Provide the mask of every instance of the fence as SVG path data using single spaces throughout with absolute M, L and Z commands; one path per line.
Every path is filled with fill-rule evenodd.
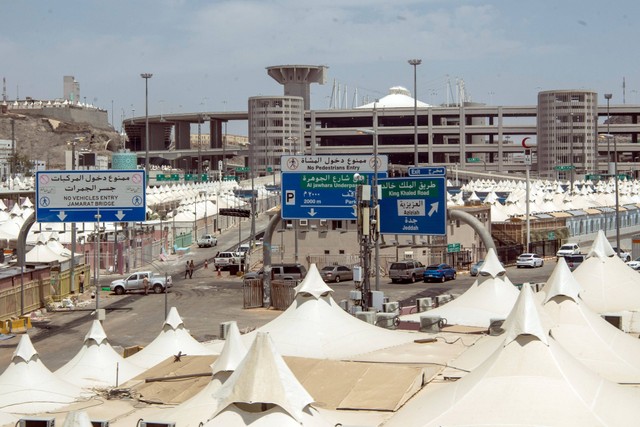
M 274 309 L 281 310 L 286 310 L 295 299 L 295 288 L 298 284 L 298 281 L 292 280 L 281 281 L 275 280 L 271 282 L 271 305 Z M 256 308 L 263 307 L 263 283 L 262 279 L 249 279 L 244 281 L 243 286 L 243 292 L 244 308 Z
M 24 292 L 24 313 L 26 313 L 42 308 L 49 297 L 56 299 L 60 299 L 69 295 L 71 291 L 70 270 L 62 272 L 52 271 L 49 273 L 36 278 L 30 278 L 25 275 Z M 21 315 L 21 299 L 22 287 L 18 285 L 0 290 L 0 320 L 8 319 L 13 317 L 17 317 Z M 84 271 L 87 278 L 89 277 L 89 265 L 80 265 L 75 267 L 75 277 L 77 282 L 80 272 Z M 78 282 L 74 288 L 78 290 Z

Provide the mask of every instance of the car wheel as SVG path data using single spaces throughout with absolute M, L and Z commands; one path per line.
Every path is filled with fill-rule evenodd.
M 424 278 L 423 281 L 424 283 L 428 283 L 429 281 L 429 279 L 428 278 Z
M 163 289 L 162 285 L 158 284 L 155 284 L 153 288 L 154 293 L 159 294 L 161 294 L 163 291 Z
M 340 276 L 336 276 L 335 279 L 335 283 L 339 283 L 340 281 Z
M 522 267 L 520 266 L 519 264 L 517 267 L 518 269 Z
M 452 280 L 455 280 L 457 275 L 457 274 L 455 271 L 452 276 Z
M 114 289 L 116 295 L 123 295 L 125 292 L 124 288 L 120 286 L 119 286 Z
M 445 275 L 443 273 L 443 275 L 440 280 L 443 284 L 444 283 L 446 279 Z
M 399 281 L 396 279 L 391 279 L 392 284 L 393 283 L 397 283 Z
M 540 264 L 540 267 L 543 267 L 544 266 L 544 262 L 543 260 Z
M 415 283 L 416 282 L 416 278 L 415 274 L 413 274 L 410 279 L 411 284 L 412 283 Z

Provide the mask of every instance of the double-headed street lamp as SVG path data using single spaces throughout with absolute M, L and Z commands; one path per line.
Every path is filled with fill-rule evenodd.
M 417 66 L 421 64 L 421 59 L 411 59 L 407 62 L 413 66 L 414 72 L 414 91 L 413 95 L 414 101 L 414 166 L 418 167 L 418 133 L 417 110 Z
M 148 186 L 149 182 L 149 132 L 148 109 L 148 80 L 154 75 L 151 73 L 141 73 L 140 75 L 145 81 L 145 178 Z
M 608 93 L 609 94 L 604 94 L 604 96 L 607 102 L 607 134 L 610 135 L 610 123 L 611 119 L 610 112 L 610 101 L 612 98 L 612 94 Z M 611 164 L 610 143 L 610 138 L 607 138 L 607 174 L 611 174 Z

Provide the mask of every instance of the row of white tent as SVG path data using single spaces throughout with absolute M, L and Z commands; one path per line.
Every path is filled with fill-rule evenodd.
M 234 322 L 230 324 L 226 340 L 201 343 L 190 336 L 175 308 L 171 310 L 158 337 L 139 352 L 125 360 L 111 348 L 100 322 L 94 321 L 78 354 L 53 374 L 41 362 L 27 335 L 23 336 L 9 366 L 0 377 L 0 406 L 2 425 L 13 423 L 22 414 L 48 415 L 67 420 L 109 419 L 113 426 L 135 424 L 137 419 L 175 422 L 177 426 L 326 426 L 330 425 L 441 426 L 503 425 L 516 426 L 633 426 L 640 415 L 640 341 L 604 321 L 601 315 L 640 312 L 640 276 L 617 257 L 603 234 L 599 235 L 591 248 L 588 259 L 572 274 L 562 258 L 541 291 L 535 294 L 526 282 L 520 291 L 510 283 L 494 252 L 490 250 L 478 280 L 461 296 L 425 315 L 446 317 L 451 325 L 487 325 L 493 319 L 505 319 L 500 335 L 464 336 L 444 332 L 433 334 L 383 329 L 358 320 L 345 312 L 331 297 L 332 290 L 323 282 L 314 264 L 306 278 L 296 289 L 295 302 L 276 319 L 241 337 Z M 155 407 L 103 399 L 96 390 L 102 387 L 140 387 L 149 371 L 167 363 L 174 375 L 182 365 L 178 353 L 192 358 L 218 356 L 210 367 L 211 377 L 195 394 L 174 405 Z M 353 400 L 373 400 L 376 394 L 393 394 L 401 386 L 400 375 L 380 376 L 365 388 L 358 388 L 358 380 L 349 385 L 350 363 L 364 364 L 368 361 L 380 365 L 420 365 L 428 382 L 427 386 L 407 389 L 397 411 L 347 410 L 357 407 Z M 335 394 L 337 381 L 353 390 L 343 410 L 326 409 L 302 384 L 313 372 L 308 369 L 293 375 L 291 357 L 340 361 L 342 382 L 325 370 L 325 387 Z M 434 366 L 441 375 L 427 374 Z M 182 392 L 173 385 L 174 395 Z

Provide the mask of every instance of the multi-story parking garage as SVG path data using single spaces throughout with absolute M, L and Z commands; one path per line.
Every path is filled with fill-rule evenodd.
M 413 163 L 416 149 L 419 164 L 446 165 L 456 169 L 509 173 L 525 171 L 522 140 L 527 137 L 538 143 L 537 159 L 532 166 L 533 174 L 550 179 L 569 179 L 571 166 L 575 167 L 575 179 L 594 173 L 607 173 L 609 162 L 618 161 L 618 172 L 637 174 L 635 163 L 640 156 L 640 148 L 638 144 L 640 105 L 600 105 L 598 93 L 581 90 L 540 91 L 537 105 L 523 106 L 493 106 L 471 103 L 435 106 L 421 103 L 414 109 L 414 100 L 405 88 L 393 88 L 390 94 L 371 104 L 351 109 L 307 110 L 303 112 L 304 122 L 300 123 L 301 105 L 308 105 L 309 91 L 304 88 L 321 80 L 315 73 L 310 81 L 299 71 L 305 67 L 317 71 L 313 66 L 281 66 L 278 75 L 286 75 L 291 68 L 291 81 L 284 81 L 286 96 L 251 97 L 248 112 L 199 112 L 149 117 L 151 158 L 157 162 L 161 159 L 187 159 L 186 163 L 175 163 L 176 168 L 186 164 L 194 168 L 196 155 L 213 165 L 224 156 L 248 156 L 249 148 L 225 152 L 223 141 L 223 123 L 231 121 L 246 121 L 250 140 L 255 139 L 254 162 L 258 174 L 279 171 L 279 155 L 295 153 L 311 155 L 371 153 L 373 141 L 377 140 L 379 153 L 387 155 L 392 168 L 400 171 Z M 129 139 L 128 147 L 144 156 L 145 116 L 129 119 L 123 124 Z M 209 123 L 208 144 L 197 153 L 190 146 L 191 123 Z M 287 93 L 287 87 L 294 79 L 298 97 Z M 617 154 L 612 151 L 612 139 L 617 147 Z M 370 129 L 367 134 L 357 133 L 363 129 Z M 417 117 L 417 127 L 414 127 L 414 112 Z M 377 138 L 371 138 L 371 131 L 375 131 Z M 413 136 L 417 130 L 417 147 Z M 611 137 L 598 137 L 607 132 Z

